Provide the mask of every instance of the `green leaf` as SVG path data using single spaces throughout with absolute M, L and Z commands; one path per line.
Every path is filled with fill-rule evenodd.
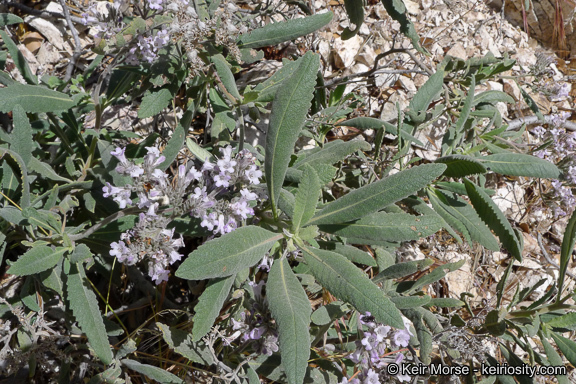
M 320 182 L 316 173 L 312 167 L 307 164 L 304 169 L 304 172 L 295 196 L 292 224 L 292 232 L 297 233 L 299 229 L 307 224 L 314 214 L 321 192 L 321 187 Z
M 214 359 L 203 341 L 193 342 L 190 334 L 187 332 L 174 327 L 168 327 L 167 325 L 157 322 L 156 324 L 161 331 L 163 338 L 170 347 L 183 356 L 193 362 L 205 365 L 210 365 L 214 364 Z
M 203 163 L 208 160 L 213 161 L 211 162 L 216 162 L 215 158 L 211 153 L 189 138 L 188 139 L 187 137 L 186 142 L 187 147 L 196 158 Z
M 558 347 L 564 355 L 569 362 L 574 366 L 576 366 L 576 342 L 572 340 L 566 338 L 554 332 L 550 333 L 556 343 Z
M 67 290 L 67 297 L 69 304 L 81 330 L 85 333 L 92 348 L 96 354 L 104 364 L 109 365 L 112 361 L 113 357 L 105 327 L 95 294 L 85 282 L 87 279 L 82 264 L 72 264 L 69 273 L 66 286 Z
M 269 193 L 269 198 L 276 216 L 276 206 L 281 188 L 284 181 L 290 158 L 293 152 L 294 146 L 304 124 L 307 113 L 311 105 L 319 64 L 318 55 L 308 52 L 299 60 L 303 60 L 296 73 L 289 79 L 285 81 L 282 91 L 277 93 L 273 101 L 269 127 L 266 137 L 265 160 L 265 171 Z
M 471 110 L 471 106 L 473 101 L 476 83 L 476 78 L 472 74 L 470 87 L 467 91 L 467 96 L 460 110 L 460 114 L 455 124 L 450 126 L 443 138 L 442 149 L 443 154 L 452 152 L 462 141 L 464 133 L 469 123 L 468 120 Z
M 179 124 L 174 131 L 171 137 L 163 151 L 161 155 L 165 156 L 165 160 L 161 164 L 156 167 L 161 170 L 166 170 L 174 161 L 177 157 L 179 152 L 182 148 L 186 137 L 186 130 Z
M 333 164 L 343 159 L 347 156 L 359 150 L 367 151 L 371 149 L 371 145 L 365 141 L 355 140 L 345 142 L 340 140 L 336 140 L 329 143 L 325 144 L 323 148 L 314 148 L 314 152 L 307 154 L 306 152 L 297 154 L 300 155 L 293 166 L 298 169 L 303 170 L 306 164 L 313 166 L 320 164 Z
M 465 305 L 466 304 L 462 301 L 457 299 L 451 298 L 432 298 L 428 304 L 425 306 L 430 307 L 435 306 L 441 308 L 446 308 L 461 307 Z
M 488 169 L 494 172 L 507 175 L 543 178 L 551 178 L 556 179 L 560 177 L 561 172 L 554 164 L 546 160 L 529 155 L 507 152 L 509 153 L 500 153 L 477 158 Z
M 444 75 L 444 70 L 437 70 L 417 92 L 409 104 L 408 109 L 408 116 L 410 116 L 409 124 L 415 127 L 425 121 L 426 117 L 426 112 L 430 104 L 439 94 L 442 90 Z M 383 4 L 388 1 L 383 0 Z
M 72 183 L 73 181 L 67 178 L 58 175 L 50 165 L 39 160 L 35 157 L 32 156 L 29 160 L 28 165 L 28 169 L 31 173 L 35 173 L 42 177 L 46 179 L 68 183 Z
M 444 176 L 458 178 L 473 174 L 484 173 L 486 172 L 486 168 L 477 160 L 469 156 L 461 155 L 451 155 L 439 158 L 434 162 L 439 163 L 446 164 L 448 169 L 444 172 Z
M 404 329 L 404 324 L 399 311 L 385 294 L 360 270 L 344 257 L 334 252 L 303 246 L 304 258 L 312 273 L 320 283 L 338 298 L 350 303 L 360 312 L 371 312 L 377 321 L 394 327 Z
M 543 115 L 540 111 L 536 103 L 531 97 L 523 88 L 518 85 L 519 89 L 520 87 L 521 94 L 523 98 L 529 107 L 541 121 L 545 121 L 545 117 Z
M 499 238 L 504 248 L 518 261 L 522 261 L 522 248 L 516 234 L 508 221 L 504 215 L 492 200 L 479 188 L 467 179 L 464 179 L 466 190 L 474 208 L 480 217 Z
M 551 366 L 563 366 L 564 364 L 562 357 L 558 354 L 556 350 L 545 337 L 540 337 L 540 341 L 541 341 L 545 351 L 547 357 Z M 566 375 L 556 375 L 557 381 L 558 379 L 558 384 L 570 384 Z
M 407 10 L 402 0 L 382 0 L 382 4 L 383 4 L 387 12 L 392 18 L 400 23 L 400 32 L 410 39 L 414 48 L 422 53 L 427 52 L 419 45 L 419 38 L 415 28 L 411 21 L 408 18 L 407 14 Z
M 30 206 L 30 187 L 28 179 L 28 173 L 26 165 L 23 159 L 19 154 L 12 150 L 0 147 L 0 159 L 6 154 L 10 155 L 14 160 L 19 168 L 22 175 L 22 196 L 20 202 L 20 206 L 22 209 L 26 208 Z
M 480 93 L 476 95 L 472 104 L 472 108 L 479 104 L 484 103 L 495 104 L 498 102 L 503 102 L 508 104 L 512 104 L 515 102 L 513 98 L 507 94 L 501 91 L 491 90 L 492 91 L 487 91 Z
M 315 31 L 325 26 L 332 20 L 333 12 L 327 12 L 306 17 L 268 24 L 265 26 L 254 30 L 247 34 L 240 35 L 238 42 L 239 48 L 259 48 L 274 45 L 306 35 Z
M 15 105 L 13 112 L 14 130 L 10 135 L 10 149 L 14 151 L 20 155 L 25 165 L 28 165 L 32 157 L 32 153 L 36 146 L 34 145 L 32 128 L 24 110 L 20 105 Z
M 490 250 L 499 251 L 500 247 L 494 236 L 478 215 L 472 206 L 455 194 L 451 194 L 436 189 L 428 194 L 429 200 L 436 211 L 452 226 L 462 233 L 467 242 L 471 244 L 473 240 Z
M 345 8 L 351 23 L 355 24 L 354 30 L 352 30 L 348 27 L 345 28 L 341 35 L 341 39 L 345 40 L 349 39 L 357 34 L 364 20 L 364 0 L 345 0 L 344 2 Z
M 442 228 L 442 221 L 436 216 L 429 215 L 419 216 L 415 216 L 404 213 L 392 213 L 378 212 L 353 222 L 339 224 L 319 225 L 319 229 L 323 231 L 347 238 L 353 238 L 355 242 L 362 241 L 362 244 L 370 244 L 374 241 L 389 241 L 398 242 L 416 240 L 422 237 L 428 236 L 436 232 Z
M 72 253 L 69 258 L 70 263 L 78 263 L 83 262 L 92 258 L 94 256 L 93 255 L 89 248 L 84 244 L 78 244 Z
M 16 67 L 21 74 L 25 81 L 29 84 L 37 85 L 38 81 L 37 77 L 32 72 L 25 58 L 16 45 L 8 35 L 7 33 L 0 29 L 0 35 Z M 7 112 L 9 111 L 1 110 L 3 112 Z
M 427 304 L 431 301 L 431 297 L 427 295 L 422 296 L 402 296 L 390 297 L 391 300 L 398 309 L 407 309 L 411 308 L 420 307 Z
M 120 362 L 128 368 L 136 372 L 140 373 L 153 380 L 161 384 L 184 384 L 183 380 L 171 373 L 161 368 L 157 367 L 151 365 L 143 364 L 137 361 L 129 359 L 124 359 Z
M 385 280 L 401 278 L 408 276 L 417 272 L 423 271 L 434 263 L 434 261 L 430 259 L 421 259 L 423 260 L 418 260 L 394 264 L 385 269 L 375 276 L 372 280 L 375 284 L 378 284 L 385 281 Z
M 6 13 L 0 13 L 0 28 L 2 28 L 8 25 L 16 24 L 20 23 L 24 23 L 24 20 L 17 16 L 12 14 Z
M 173 94 L 170 89 L 166 88 L 162 88 L 158 90 L 147 94 L 143 98 L 138 112 L 138 117 L 142 119 L 157 115 L 169 105 L 170 101 L 173 97 Z
M 269 307 L 273 317 L 276 321 L 279 335 L 279 349 L 286 374 L 289 383 L 298 384 L 303 382 L 310 353 L 310 341 L 309 326 L 312 309 L 306 293 L 285 258 L 275 260 L 270 270 L 267 285 L 267 292 Z
M 431 272 L 415 281 L 405 293 L 415 293 L 423 287 L 438 281 L 444 277 L 449 272 L 455 271 L 464 265 L 467 260 L 463 259 L 453 263 L 448 263 L 436 268 Z
M 297 70 L 301 64 L 302 60 L 291 61 L 287 60 L 283 60 L 283 66 L 271 76 L 263 82 L 258 84 L 254 87 L 254 91 L 259 93 L 258 94 L 257 102 L 272 102 L 277 92 L 283 86 L 284 82 L 292 76 Z
M 340 301 L 335 301 L 320 307 L 312 313 L 311 318 L 312 322 L 317 325 L 327 325 L 335 319 L 343 316 L 350 311 L 350 307 L 347 304 Z
M 573 249 L 576 242 L 576 209 L 572 214 L 568 222 L 565 230 L 561 247 L 560 259 L 559 264 L 558 292 L 557 301 L 560 301 L 562 294 L 567 268 L 572 256 Z
M 233 74 L 229 67 L 229 65 L 226 60 L 221 54 L 217 54 L 210 58 L 216 69 L 217 74 L 225 89 L 222 91 L 225 91 L 226 95 L 234 105 L 235 104 L 242 100 L 237 88 L 235 79 Z
M 66 110 L 75 106 L 76 102 L 64 93 L 55 91 L 39 86 L 18 84 L 14 84 L 0 89 L 0 112 L 6 113 L 14 110 L 16 105 L 20 105 L 27 112 L 33 113 L 48 112 L 56 112 Z
M 208 241 L 189 255 L 176 272 L 176 276 L 190 280 L 200 280 L 209 278 L 224 277 L 233 275 L 244 269 L 252 266 L 262 259 L 266 253 L 270 250 L 275 242 L 284 236 L 255 226 L 245 226 L 237 229 L 219 238 Z
M 193 336 L 193 341 L 198 341 L 209 333 L 215 321 L 218 316 L 223 305 L 229 294 L 236 275 L 232 275 L 225 278 L 214 279 L 210 281 L 205 290 L 200 297 L 198 303 L 194 308 L 195 314 L 193 318 L 193 322 L 194 324 L 192 332 Z
M 42 246 L 36 246 L 32 248 L 24 254 L 15 262 L 11 266 L 7 273 L 13 275 L 19 275 L 19 276 L 36 274 L 54 267 L 62 258 L 64 254 L 70 250 L 67 248 L 59 247 L 54 250 L 48 246 L 44 245 Z
M 403 171 L 371 184 L 362 187 L 351 192 L 335 201 L 328 204 L 319 212 L 313 217 L 309 224 L 338 224 L 357 219 L 380 210 L 389 205 L 416 192 L 427 185 L 436 178 L 441 175 L 446 168 L 444 164 L 426 164 Z
M 324 241 L 318 241 L 320 248 L 335 252 L 345 257 L 352 262 L 364 265 L 376 267 L 377 265 L 376 261 L 370 254 L 355 247 L 339 243 Z
M 22 211 L 17 208 L 8 206 L 9 207 L 0 208 L 0 218 L 4 220 L 9 223 L 17 225 L 22 225 L 26 223 L 27 219 L 22 215 Z
M 546 322 L 547 325 L 554 328 L 559 328 L 571 330 L 571 331 L 576 330 L 576 312 L 571 312 L 563 315 L 552 318 L 551 320 Z

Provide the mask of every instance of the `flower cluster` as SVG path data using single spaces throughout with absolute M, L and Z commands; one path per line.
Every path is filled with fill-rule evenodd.
M 120 12 L 120 8 L 122 4 L 122 0 L 115 0 L 111 3 L 108 2 L 104 3 L 96 2 L 92 3 L 84 13 L 82 13 L 82 23 L 87 26 L 94 28 L 96 39 L 108 40 L 121 31 L 125 26 L 122 15 Z
M 229 345 L 235 340 L 239 338 L 243 344 L 251 343 L 256 354 L 269 356 L 278 351 L 278 334 L 268 309 L 267 299 L 263 296 L 262 291 L 265 284 L 263 280 L 258 283 L 249 282 L 249 285 L 252 289 L 253 299 L 247 311 L 241 312 L 240 316 L 240 320 L 232 319 L 232 327 L 233 333 L 229 336 L 224 338 L 224 342 Z
M 192 72 L 196 73 L 206 68 L 206 64 L 200 57 L 200 52 L 204 50 L 204 41 L 213 39 L 217 45 L 226 47 L 230 54 L 238 61 L 240 62 L 241 54 L 236 42 L 239 34 L 247 32 L 248 28 L 244 25 L 239 23 L 240 19 L 234 14 L 238 9 L 234 2 L 223 1 L 210 19 L 200 18 L 193 7 L 177 1 L 172 1 L 167 7 L 174 15 L 174 19 L 170 26 L 169 32 L 173 39 L 181 41 L 187 56 Z
M 141 61 L 145 61 L 151 64 L 155 61 L 158 56 L 159 50 L 167 44 L 170 40 L 170 38 L 167 29 L 163 29 L 158 31 L 153 35 L 144 36 L 140 34 L 137 39 L 137 43 L 130 49 L 126 57 L 126 63 L 132 65 L 138 65 Z
M 534 127 L 531 131 L 535 138 L 544 143 L 550 141 L 550 145 L 533 153 L 537 157 L 548 160 L 556 164 L 563 163 L 564 181 L 553 180 L 551 184 L 552 187 L 551 194 L 552 199 L 557 203 L 553 208 L 554 217 L 566 216 L 569 212 L 565 211 L 563 207 L 574 207 L 576 203 L 576 198 L 573 194 L 571 186 L 576 186 L 576 132 L 567 133 L 563 126 L 570 114 L 568 111 L 550 116 L 549 122 L 551 127 L 547 130 L 541 126 Z
M 108 183 L 103 187 L 104 197 L 109 197 L 116 201 L 121 209 L 135 205 L 146 212 L 141 212 L 136 227 L 122 234 L 120 242 L 112 243 L 110 254 L 126 265 L 131 265 L 147 260 L 150 277 L 158 284 L 168 279 L 168 266 L 179 260 L 183 256 L 176 251 L 184 245 L 182 238 L 173 240 L 174 230 L 166 229 L 171 220 L 158 211 L 161 205 L 171 205 L 174 217 L 187 213 L 201 220 L 201 226 L 215 234 L 225 234 L 237 228 L 241 222 L 254 215 L 254 207 L 259 196 L 247 188 L 251 185 L 257 185 L 262 174 L 255 162 L 254 156 L 247 150 L 240 151 L 235 157 L 232 153 L 232 146 L 221 149 L 223 156 L 214 163 L 207 160 L 199 170 L 193 166 L 180 165 L 177 172 L 172 178 L 165 172 L 158 168 L 166 159 L 156 147 L 146 147 L 147 153 L 142 164 L 136 164 L 125 157 L 125 148 L 117 148 L 110 153 L 119 161 L 115 169 L 121 175 L 129 176 L 133 181 L 132 185 L 115 186 Z
M 359 321 L 361 325 L 368 329 L 362 331 L 362 339 L 356 342 L 356 350 L 347 357 L 359 366 L 359 371 L 353 379 L 344 378 L 341 384 L 356 384 L 389 382 L 393 379 L 388 375 L 385 367 L 391 362 L 383 358 L 387 350 L 394 351 L 408 346 L 412 334 L 409 320 L 403 317 L 405 329 L 393 329 L 392 327 L 381 324 L 375 322 L 369 311 L 364 315 L 360 316 Z M 411 380 L 410 376 L 400 374 L 395 376 L 396 381 L 406 382 Z M 397 364 L 401 364 L 404 358 L 403 353 L 398 353 L 394 361 Z

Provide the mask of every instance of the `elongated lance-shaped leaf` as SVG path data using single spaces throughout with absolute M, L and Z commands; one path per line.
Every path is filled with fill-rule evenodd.
M 161 154 L 166 158 L 163 162 L 157 166 L 158 169 L 165 170 L 171 165 L 176 158 L 179 152 L 182 148 L 186 137 L 186 130 L 179 124 L 174 131 L 171 138 Z
M 269 306 L 273 317 L 276 321 L 279 335 L 280 351 L 282 362 L 289 384 L 299 384 L 303 382 L 306 371 L 307 361 L 310 355 L 310 341 L 309 326 L 312 309 L 306 293 L 285 258 L 275 260 L 271 268 L 266 286 Z
M 554 332 L 550 333 L 556 343 L 558 347 L 564 355 L 569 362 L 574 366 L 576 366 L 576 342 L 560 335 Z
M 295 233 L 311 219 L 314 214 L 320 196 L 321 190 L 320 182 L 316 173 L 312 167 L 307 164 L 304 169 L 303 176 L 301 180 L 295 196 L 292 224 L 292 230 Z
M 347 156 L 359 150 L 364 150 L 366 151 L 371 149 L 371 145 L 365 141 L 355 140 L 345 142 L 341 140 L 336 140 L 329 143 L 325 144 L 323 148 L 314 148 L 312 153 L 302 152 L 298 154 L 299 156 L 294 165 L 295 168 L 303 170 L 305 164 L 308 164 L 312 166 L 319 164 L 326 164 L 331 165 L 343 159 Z
M 138 112 L 138 116 L 141 120 L 158 114 L 168 106 L 175 95 L 171 87 L 165 87 L 146 94 L 142 99 Z
M 215 67 L 221 82 L 225 89 L 224 90 L 226 95 L 230 100 L 234 104 L 239 102 L 241 98 L 237 88 L 233 73 L 230 69 L 226 60 L 220 53 L 211 57 L 211 60 Z
M 13 112 L 14 128 L 12 133 L 10 135 L 10 148 L 21 156 L 23 162 L 27 167 L 31 159 L 33 150 L 36 146 L 33 140 L 33 133 L 32 128 L 24 110 L 21 105 L 15 105 Z
M 391 265 L 380 272 L 379 274 L 372 278 L 372 281 L 377 284 L 389 279 L 393 279 L 402 278 L 418 272 L 422 271 L 432 265 L 434 261 L 430 259 L 422 259 L 413 261 L 398 263 Z
M 36 246 L 32 248 L 23 255 L 13 264 L 11 266 L 7 273 L 14 275 L 29 275 L 38 273 L 52 268 L 62 259 L 64 255 L 69 249 L 62 247 L 57 248 L 54 250 L 48 246 L 42 245 L 40 246 Z
M 458 178 L 473 174 L 486 173 L 486 169 L 484 165 L 479 161 L 469 156 L 461 155 L 450 155 L 439 158 L 434 162 L 439 163 L 447 164 L 447 168 L 443 175 L 449 177 L 454 177 Z
M 546 356 L 549 362 L 549 365 L 554 366 L 560 366 L 564 365 L 562 358 L 555 349 L 546 338 L 540 335 L 540 340 L 544 348 Z M 570 383 L 566 375 L 556 375 L 557 381 L 558 379 L 558 384 L 568 384 Z
M 561 300 L 563 286 L 564 284 L 568 264 L 571 258 L 572 253 L 576 240 L 576 210 L 575 210 L 569 220 L 564 233 L 561 249 L 560 258 L 559 268 L 558 291 L 557 301 Z
M 198 303 L 194 308 L 195 312 L 193 319 L 194 324 L 192 332 L 193 336 L 193 341 L 198 341 L 204 337 L 211 329 L 229 293 L 236 275 L 232 275 L 225 278 L 214 279 L 210 281 L 205 290 L 200 297 Z
M 378 211 L 389 205 L 402 199 L 414 193 L 428 185 L 429 183 L 442 174 L 447 167 L 443 164 L 428 164 L 415 167 L 398 173 L 376 182 L 362 187 L 349 193 L 335 201 L 328 204 L 310 220 L 309 224 L 319 225 L 320 224 L 338 224 L 348 222 Z
M 177 376 L 161 368 L 146 364 L 143 364 L 137 361 L 129 359 L 124 359 L 120 361 L 123 365 L 132 370 L 144 375 L 149 378 L 161 384 L 184 384 L 184 381 Z
M 319 64 L 319 57 L 311 52 L 308 52 L 301 58 L 302 62 L 296 72 L 290 79 L 286 80 L 281 91 L 276 93 L 273 103 L 268 132 L 266 137 L 265 160 L 265 170 L 270 200 L 276 217 L 276 205 L 294 147 L 305 121 L 306 116 L 311 105 Z
M 559 169 L 552 162 L 529 155 L 508 152 L 490 155 L 478 158 L 476 159 L 483 163 L 486 168 L 494 172 L 506 175 L 558 179 L 561 173 Z
M 398 242 L 414 240 L 431 235 L 442 228 L 442 220 L 437 216 L 428 215 L 420 216 L 416 216 L 404 213 L 394 213 L 378 212 L 355 221 L 341 224 L 319 225 L 320 230 L 347 238 L 353 238 L 355 242 L 364 240 L 363 244 L 371 244 L 372 241 L 393 241 Z
M 189 255 L 176 272 L 176 276 L 190 280 L 200 280 L 209 278 L 224 277 L 233 275 L 244 269 L 252 266 L 262 259 L 276 241 L 284 236 L 255 226 L 248 226 L 239 228 L 221 237 L 207 242 Z
M 258 93 L 257 101 L 262 102 L 269 102 L 273 101 L 276 91 L 280 89 L 286 80 L 290 78 L 296 71 L 301 64 L 301 60 L 291 61 L 286 60 L 283 64 L 283 66 L 271 76 L 267 79 L 254 87 L 253 91 Z
M 521 246 L 516 234 L 508 221 L 504 215 L 488 195 L 485 194 L 481 189 L 476 187 L 473 183 L 466 179 L 463 180 L 470 199 L 474 208 L 480 217 L 496 235 L 500 240 L 504 248 L 516 259 L 522 261 L 522 251 Z
M 419 42 L 419 38 L 415 28 L 413 24 L 410 20 L 407 15 L 408 13 L 405 5 L 402 0 L 382 0 L 382 4 L 383 4 L 387 12 L 392 18 L 400 23 L 400 32 L 410 39 L 414 48 L 423 54 L 427 52 L 420 46 Z
M 447 274 L 446 270 L 450 272 L 454 271 L 463 266 L 466 260 L 462 258 L 462 260 L 452 263 L 448 263 L 438 267 L 428 274 L 418 279 L 410 288 L 406 293 L 415 293 L 421 288 L 425 286 L 433 283 L 440 280 Z
M 0 36 L 4 42 L 5 47 L 7 48 L 14 63 L 16 67 L 23 77 L 28 84 L 32 84 L 34 85 L 38 84 L 38 78 L 32 72 L 24 56 L 20 51 L 17 46 L 8 35 L 7 33 L 0 29 Z
M 13 110 L 16 105 L 21 105 L 25 111 L 33 113 L 62 111 L 73 107 L 77 103 L 68 96 L 68 95 L 39 86 L 26 85 L 20 84 L 14 84 L 0 89 L 0 112 L 6 113 Z
M 349 260 L 355 263 L 376 267 L 377 263 L 375 259 L 367 252 L 361 250 L 355 247 L 335 242 L 323 241 L 317 241 L 317 242 L 321 249 L 324 249 L 335 252 L 345 257 Z
M 332 20 L 333 14 L 331 11 L 302 18 L 273 23 L 254 30 L 249 33 L 240 35 L 238 45 L 242 48 L 259 48 L 277 44 L 294 39 L 298 37 L 306 35 L 315 31 L 325 26 Z
M 497 252 L 500 248 L 497 240 L 472 207 L 465 201 L 455 194 L 434 189 L 433 192 L 428 193 L 429 200 L 436 211 L 452 226 L 462 233 L 467 242 L 471 244 L 472 241 L 476 241 L 486 248 Z
M 351 304 L 360 312 L 371 312 L 377 321 L 397 328 L 404 329 L 404 324 L 400 312 L 391 301 L 364 273 L 344 257 L 334 252 L 303 246 L 303 256 L 312 273 L 320 283 L 338 298 Z
M 425 121 L 426 115 L 426 111 L 431 102 L 438 96 L 442 89 L 444 76 L 444 71 L 439 69 L 436 73 L 432 75 L 422 87 L 418 91 L 411 101 L 408 108 L 407 115 L 411 120 L 404 120 L 413 128 Z M 383 0 L 383 4 L 387 2 Z
M 341 35 L 342 40 L 346 40 L 351 38 L 359 32 L 360 28 L 363 23 L 364 19 L 364 0 L 344 0 L 345 8 L 351 23 L 353 23 L 355 26 L 353 30 L 349 27 L 345 28 Z
M 71 264 L 70 274 L 68 275 L 66 287 L 69 304 L 81 330 L 85 333 L 92 348 L 101 361 L 107 365 L 112 362 L 113 357 L 105 327 L 95 294 L 85 281 L 87 278 L 81 263 Z
M 22 195 L 20 203 L 20 207 L 23 209 L 30 206 L 30 186 L 28 180 L 28 173 L 26 165 L 24 161 L 20 155 L 14 151 L 9 149 L 4 148 L 0 148 L 0 159 L 6 154 L 10 155 L 14 160 L 19 168 L 22 175 L 22 180 L 21 178 L 22 186 Z M 0 103 L 1 106 L 1 100 Z
M 475 76 L 472 74 L 470 87 L 468 90 L 468 94 L 461 109 L 459 117 L 455 124 L 449 128 L 443 138 L 442 149 L 442 154 L 451 154 L 455 148 L 460 143 L 464 133 L 464 128 L 470 114 L 472 104 L 474 97 L 476 82 Z

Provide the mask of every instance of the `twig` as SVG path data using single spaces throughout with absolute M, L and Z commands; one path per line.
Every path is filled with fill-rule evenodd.
M 540 233 L 538 231 L 537 236 L 537 240 L 540 247 L 543 255 L 548 262 L 550 264 L 555 267 L 555 268 L 560 269 L 559 265 L 553 261 L 547 252 L 542 242 L 542 237 Z M 567 270 L 566 271 L 566 275 L 576 280 L 576 276 L 572 273 Z
M 519 128 L 524 124 L 528 125 L 538 123 L 551 123 L 552 117 L 551 115 L 544 115 L 544 120 L 541 120 L 538 116 L 532 115 L 533 116 L 522 117 L 508 122 L 508 126 L 507 130 L 515 130 Z M 571 131 L 576 131 L 576 124 L 568 121 L 560 123 L 564 128 Z
M 59 2 L 62 7 L 65 19 L 73 37 L 75 45 L 73 54 L 71 58 L 67 67 L 64 82 L 68 82 L 72 76 L 72 73 L 78 59 L 82 53 L 82 45 L 77 32 L 72 22 L 70 14 L 67 6 L 64 0 L 59 0 Z
M 44 10 L 37 10 L 24 5 L 19 3 L 6 3 L 5 6 L 9 7 L 13 7 L 21 10 L 31 15 L 38 16 L 45 18 L 58 18 L 63 19 L 66 17 L 62 14 L 57 12 L 48 11 Z M 80 23 L 83 21 L 80 17 L 70 16 L 70 19 L 75 22 Z

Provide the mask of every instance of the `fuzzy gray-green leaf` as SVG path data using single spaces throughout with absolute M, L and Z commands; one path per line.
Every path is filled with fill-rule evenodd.
M 370 312 L 378 321 L 396 328 L 405 328 L 400 313 L 391 301 L 364 273 L 344 257 L 334 252 L 303 246 L 304 258 L 312 273 L 320 283 L 338 298 L 350 303 L 358 310 L 362 312 Z
M 327 12 L 310 16 L 303 18 L 293 19 L 281 22 L 275 22 L 254 30 L 249 33 L 240 35 L 238 45 L 242 48 L 259 48 L 274 45 L 306 35 L 315 31 L 325 26 L 332 20 L 333 12 Z
M 147 364 L 143 364 L 137 361 L 129 359 L 124 359 L 120 361 L 123 365 L 132 370 L 144 375 L 149 378 L 161 384 L 184 384 L 184 381 L 175 375 L 161 368 Z
M 309 224 L 319 225 L 320 224 L 339 224 L 358 219 L 372 213 L 376 212 L 393 203 L 414 193 L 423 188 L 443 173 L 446 168 L 445 164 L 428 164 L 411 168 L 355 190 L 342 197 L 335 201 L 328 204 L 312 218 Z
M 298 384 L 303 382 L 310 353 L 310 341 L 309 326 L 312 309 L 306 293 L 285 258 L 275 260 L 270 270 L 267 285 L 267 293 L 270 310 L 277 324 L 279 335 L 280 352 L 284 369 L 289 383 Z
M 236 276 L 232 275 L 225 278 L 214 279 L 210 281 L 206 288 L 200 297 L 198 303 L 194 308 L 195 314 L 193 318 L 193 323 L 194 323 L 192 332 L 193 336 L 193 341 L 198 341 L 209 333 L 215 321 L 218 316 L 223 305 L 229 293 Z
M 270 200 L 273 206 L 274 211 L 294 147 L 304 123 L 309 109 L 311 105 L 319 62 L 318 56 L 308 51 L 305 56 L 301 58 L 302 62 L 296 72 L 290 79 L 286 80 L 281 91 L 276 93 L 273 103 L 268 132 L 266 137 L 265 160 L 265 171 Z
M 45 245 L 40 245 L 32 248 L 25 253 L 13 264 L 11 266 L 7 272 L 8 274 L 17 275 L 32 275 L 52 268 L 62 259 L 64 254 L 68 251 L 68 248 L 60 247 L 54 250 L 50 247 Z
M 481 189 L 476 187 L 473 183 L 466 179 L 464 179 L 467 192 L 474 208 L 480 217 L 486 224 L 499 238 L 504 248 L 516 259 L 522 261 L 522 250 L 518 239 L 510 224 L 504 215 L 488 195 L 485 194 Z
M 173 96 L 172 92 L 167 88 L 161 88 L 145 95 L 142 99 L 138 113 L 138 117 L 141 119 L 147 118 L 155 115 L 159 113 L 168 106 Z
M 355 140 L 345 142 L 341 140 L 336 140 L 329 143 L 325 144 L 323 148 L 315 148 L 313 153 L 299 153 L 299 157 L 294 164 L 295 168 L 302 170 L 306 163 L 313 166 L 319 164 L 333 164 L 343 159 L 347 156 L 359 150 L 367 151 L 371 149 L 371 145 L 365 141 Z
M 490 250 L 497 251 L 500 249 L 499 245 L 494 236 L 488 228 L 482 221 L 471 205 L 455 194 L 434 189 L 436 190 L 428 194 L 430 202 L 436 211 L 452 226 L 462 233 L 468 243 L 475 241 Z
M 71 309 L 82 331 L 85 333 L 92 348 L 101 361 L 107 365 L 111 363 L 113 358 L 106 331 L 98 303 L 95 295 L 91 288 L 85 283 L 86 277 L 82 264 L 72 264 L 68 277 L 66 286 L 67 290 L 67 297 Z
M 363 244 L 371 244 L 372 241 L 389 241 L 398 242 L 416 240 L 422 237 L 428 236 L 436 232 L 442 228 L 442 220 L 437 216 L 428 215 L 420 216 L 416 216 L 404 213 L 395 213 L 377 212 L 353 222 L 339 224 L 319 225 L 320 230 L 347 238 L 353 238 L 355 242 L 364 240 Z
M 487 168 L 494 172 L 506 175 L 515 176 L 535 177 L 540 178 L 551 178 L 555 179 L 559 178 L 561 172 L 552 162 L 529 155 L 508 152 L 490 155 L 478 158 L 484 165 Z
M 21 105 L 15 105 L 13 112 L 14 128 L 12 133 L 10 135 L 10 148 L 21 156 L 25 165 L 28 165 L 32 157 L 32 153 L 36 145 L 34 145 L 32 128 L 24 110 Z
M 282 238 L 283 236 L 255 226 L 248 226 L 239 228 L 218 238 L 207 242 L 191 253 L 176 272 L 176 276 L 190 280 L 200 280 L 210 278 L 230 276 L 239 272 L 243 269 L 252 266 L 262 259 L 276 241 Z
M 76 103 L 68 95 L 39 86 L 26 85 L 20 84 L 14 84 L 0 89 L 0 112 L 6 113 L 13 110 L 16 105 L 21 105 L 26 112 L 36 113 L 45 112 L 54 112 L 66 110 L 73 107 Z
M 444 176 L 450 177 L 454 177 L 458 178 L 473 174 L 485 173 L 486 169 L 482 163 L 475 159 L 469 156 L 461 155 L 449 155 L 437 159 L 435 162 L 438 163 L 446 164 L 447 168 L 444 173 Z
M 295 197 L 292 224 L 292 230 L 295 233 L 310 220 L 314 214 L 321 192 L 321 187 L 320 182 L 316 173 L 312 167 L 307 164 L 304 169 L 303 176 L 301 180 L 297 191 Z
M 179 124 L 174 131 L 168 143 L 162 152 L 162 155 L 166 158 L 163 162 L 157 166 L 158 169 L 165 170 L 173 163 L 182 147 L 186 138 L 186 130 Z
M 232 96 L 234 100 L 230 99 L 230 102 L 235 103 L 240 101 L 241 97 L 238 91 L 234 77 L 233 73 L 230 69 L 226 60 L 220 53 L 211 57 L 211 60 L 215 67 L 218 75 L 227 93 L 227 96 Z

